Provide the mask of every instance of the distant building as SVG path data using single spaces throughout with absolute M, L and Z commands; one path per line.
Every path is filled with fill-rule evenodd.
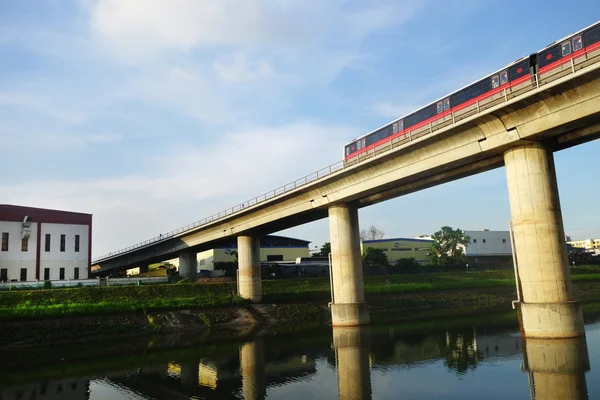
M 279 236 L 271 235 L 261 237 L 260 248 L 260 258 L 261 262 L 295 262 L 297 258 L 306 257 L 310 257 L 309 248 L 310 241 Z M 198 270 L 214 270 L 215 263 L 230 263 L 236 261 L 235 252 L 237 252 L 237 241 L 234 237 L 231 242 L 217 248 L 198 253 L 197 255 L 198 265 Z
M 466 257 L 466 264 L 473 268 L 482 269 L 512 268 L 513 262 L 509 231 L 492 231 L 485 229 L 481 231 L 469 230 L 462 231 L 470 238 L 469 246 L 463 247 Z M 422 264 L 430 264 L 429 256 L 430 250 L 429 248 L 433 241 L 432 237 L 428 235 L 421 235 L 415 239 L 407 238 L 395 238 L 375 240 L 366 240 L 361 242 L 361 251 L 364 252 L 366 248 L 383 249 L 391 264 L 395 263 L 397 259 L 408 258 L 413 258 L 418 262 Z
M 574 241 L 568 241 L 567 243 L 570 245 L 575 248 L 579 248 L 588 250 L 593 249 L 600 249 L 600 238 L 595 238 L 597 239 L 586 239 Z
M 464 249 L 467 259 L 466 263 L 473 268 L 481 269 L 512 268 L 513 266 L 512 249 L 509 231 L 492 231 L 485 229 L 480 231 L 472 230 L 467 230 L 463 231 L 470 239 L 468 246 Z
M 88 214 L 11 205 L 0 205 L 0 232 L 2 236 L 0 252 L 0 281 L 24 281 L 47 280 L 82 279 L 88 279 L 91 257 L 92 215 Z
M 418 262 L 424 264 L 429 264 L 429 246 L 434 242 L 430 239 L 393 238 L 388 239 L 372 240 L 363 240 L 361 243 L 361 252 L 364 253 L 367 248 L 382 249 L 387 256 L 390 263 L 393 264 L 399 259 L 406 258 L 413 258 Z

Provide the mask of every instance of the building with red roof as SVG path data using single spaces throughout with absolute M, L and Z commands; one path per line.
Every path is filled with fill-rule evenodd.
M 0 204 L 0 233 L 1 237 L 0 258 L 0 282 L 13 281 L 59 280 L 74 279 L 87 279 L 90 275 L 92 227 L 92 214 L 29 207 Z

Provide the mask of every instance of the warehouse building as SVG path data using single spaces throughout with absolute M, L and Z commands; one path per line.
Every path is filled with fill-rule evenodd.
M 261 262 L 294 262 L 297 258 L 304 257 L 310 257 L 309 250 L 310 241 L 279 236 L 271 235 L 267 235 L 260 238 L 260 258 Z M 234 237 L 230 242 L 217 248 L 201 252 L 197 254 L 198 266 L 198 270 L 212 270 L 221 263 L 232 263 L 237 261 L 236 255 L 237 251 L 237 241 Z
M 391 239 L 367 240 L 363 240 L 361 243 L 361 252 L 364 253 L 367 248 L 382 249 L 387 256 L 390 263 L 393 264 L 399 259 L 414 258 L 418 263 L 425 264 L 429 264 L 430 261 L 429 256 L 429 246 L 434 242 L 430 239 L 425 239 L 419 238 L 415 239 L 407 238 L 389 238 Z
M 567 245 L 568 244 L 575 248 L 586 249 L 586 250 L 595 249 L 600 249 L 600 238 L 595 238 L 597 239 L 586 239 L 574 241 L 567 241 Z
M 513 268 L 513 262 L 511 240 L 509 231 L 490 231 L 488 228 L 483 230 L 467 230 L 463 231 L 470 239 L 468 246 L 463 249 L 467 258 L 466 262 L 471 269 L 506 269 Z
M 468 230 L 462 231 L 470 238 L 468 246 L 462 248 L 466 256 L 465 264 L 471 269 L 494 269 L 513 268 L 512 250 L 509 231 L 492 231 L 486 229 L 482 230 Z M 422 235 L 417 238 L 395 238 L 375 240 L 364 240 L 361 244 L 362 253 L 368 248 L 384 249 L 390 264 L 394 264 L 398 259 L 411 258 L 422 264 L 430 264 L 429 252 L 429 248 L 433 241 L 430 235 Z
M 12 205 L 0 205 L 0 231 L 2 238 L 0 253 L 0 281 L 4 282 L 17 281 L 88 279 L 91 257 L 92 215 L 88 214 Z

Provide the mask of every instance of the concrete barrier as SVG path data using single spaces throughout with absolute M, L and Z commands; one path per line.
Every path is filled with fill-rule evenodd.
M 162 277 L 137 277 L 133 277 L 121 278 L 107 278 L 106 283 L 107 281 L 107 286 L 118 286 L 129 285 L 148 284 L 152 284 L 167 283 L 168 281 L 166 276 Z
M 5 282 L 0 283 L 0 290 L 25 289 L 43 289 L 45 286 L 45 281 L 21 281 L 17 282 Z M 50 281 L 52 288 L 61 287 L 93 286 L 98 286 L 98 279 L 82 279 L 80 280 L 56 280 Z

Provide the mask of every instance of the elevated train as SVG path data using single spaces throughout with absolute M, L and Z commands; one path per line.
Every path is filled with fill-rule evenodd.
M 600 21 L 588 27 L 553 43 L 537 52 L 519 59 L 505 67 L 430 104 L 414 112 L 354 140 L 344 146 L 344 158 L 346 162 L 350 162 L 369 150 L 387 143 L 394 139 L 409 141 L 409 133 L 413 134 L 427 131 L 441 124 L 451 124 L 457 116 L 467 116 L 479 111 L 479 104 L 483 99 L 492 101 L 496 98 L 506 96 L 507 92 L 514 94 L 525 88 L 529 89 L 536 79 L 543 78 L 546 74 L 559 68 L 571 68 L 567 63 L 572 59 L 576 59 L 590 53 L 600 52 Z

